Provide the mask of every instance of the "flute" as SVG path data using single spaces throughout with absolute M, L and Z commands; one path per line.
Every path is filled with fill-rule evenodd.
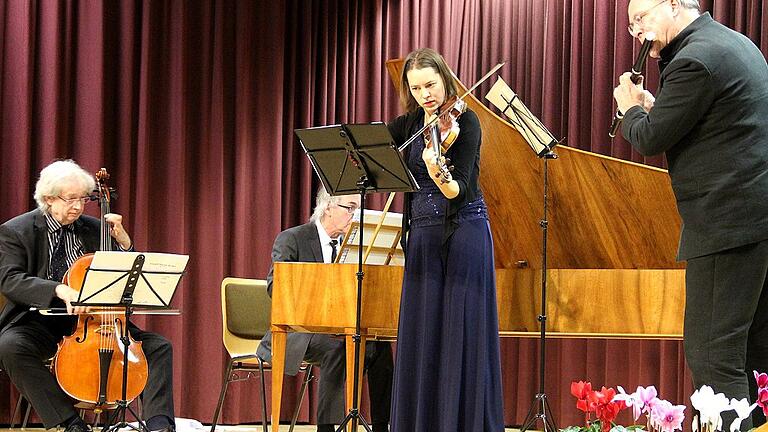
M 655 34 L 651 32 L 648 32 L 641 47 L 636 60 L 631 70 L 631 75 L 630 79 L 633 83 L 638 84 L 642 77 L 642 70 L 651 48 L 652 43 L 655 39 Z M 614 115 L 609 131 L 609 138 L 615 138 L 619 126 L 624 116 L 624 114 L 618 108 Z

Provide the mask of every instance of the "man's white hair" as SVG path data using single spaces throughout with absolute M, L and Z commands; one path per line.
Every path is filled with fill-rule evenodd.
M 54 162 L 42 169 L 34 191 L 34 198 L 37 203 L 38 207 L 42 212 L 47 213 L 50 207 L 45 200 L 46 197 L 55 197 L 60 195 L 63 184 L 71 182 L 79 184 L 83 195 L 91 193 L 95 187 L 95 180 L 92 176 L 71 159 L 67 159 Z
M 678 0 L 681 6 L 687 9 L 694 9 L 698 11 L 700 11 L 700 5 L 698 0 Z
M 338 202 L 338 198 L 329 195 L 329 194 L 322 184 L 318 190 L 316 197 L 314 211 L 310 218 L 310 222 L 314 222 L 318 220 L 322 220 L 322 217 L 326 209 L 328 209 L 332 205 Z

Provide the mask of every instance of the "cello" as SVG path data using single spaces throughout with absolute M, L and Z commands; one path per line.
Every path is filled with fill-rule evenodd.
M 97 413 L 105 409 L 115 409 L 118 405 L 118 401 L 130 401 L 138 397 L 146 385 L 148 374 L 147 361 L 141 348 L 141 342 L 134 341 L 127 332 L 126 310 L 122 308 L 99 308 L 99 310 L 78 315 L 77 325 L 72 335 L 65 337 L 60 343 L 53 362 L 54 373 L 61 389 L 71 397 L 80 401 L 79 407 L 92 409 Z M 104 216 L 110 212 L 111 193 L 112 189 L 107 186 L 109 175 L 104 167 L 96 173 L 101 224 L 100 241 L 100 251 L 112 251 L 112 240 Z M 78 291 L 82 288 L 86 274 L 95 254 L 87 254 L 78 258 L 69 269 L 63 279 L 63 283 Z M 129 366 L 125 386 L 125 397 L 123 397 L 123 377 L 125 360 L 123 337 L 129 337 L 127 361 Z

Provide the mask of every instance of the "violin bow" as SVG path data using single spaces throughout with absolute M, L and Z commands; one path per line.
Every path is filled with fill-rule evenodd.
M 469 94 L 492 75 L 494 73 L 504 66 L 506 62 L 501 62 L 495 66 L 460 96 L 449 106 L 444 111 L 449 113 L 453 106 Z M 428 128 L 438 121 L 439 116 L 435 116 L 429 121 L 423 127 L 401 145 L 398 147 L 398 151 L 402 151 L 406 148 Z

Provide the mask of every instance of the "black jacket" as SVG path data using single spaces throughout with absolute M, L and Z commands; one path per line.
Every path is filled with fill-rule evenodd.
M 684 29 L 660 53 L 660 86 L 653 109 L 648 113 L 638 106 L 628 109 L 622 125 L 623 136 L 643 155 L 653 155 L 665 152 L 669 166 L 669 173 L 683 224 L 677 259 L 685 260 L 768 239 L 768 66 L 763 55 L 748 38 L 718 23 L 706 12 Z
M 55 289 L 60 282 L 48 280 L 47 275 L 49 260 L 49 249 L 46 220 L 44 214 L 37 209 L 16 217 L 0 225 L 0 292 L 6 298 L 6 303 L 0 314 L 0 328 L 5 328 L 9 324 L 18 320 L 28 312 L 30 307 L 46 308 L 51 307 L 53 302 L 58 300 L 55 294 Z M 83 251 L 88 254 L 99 249 L 100 223 L 98 219 L 83 214 L 74 224 L 75 232 L 83 244 Z

